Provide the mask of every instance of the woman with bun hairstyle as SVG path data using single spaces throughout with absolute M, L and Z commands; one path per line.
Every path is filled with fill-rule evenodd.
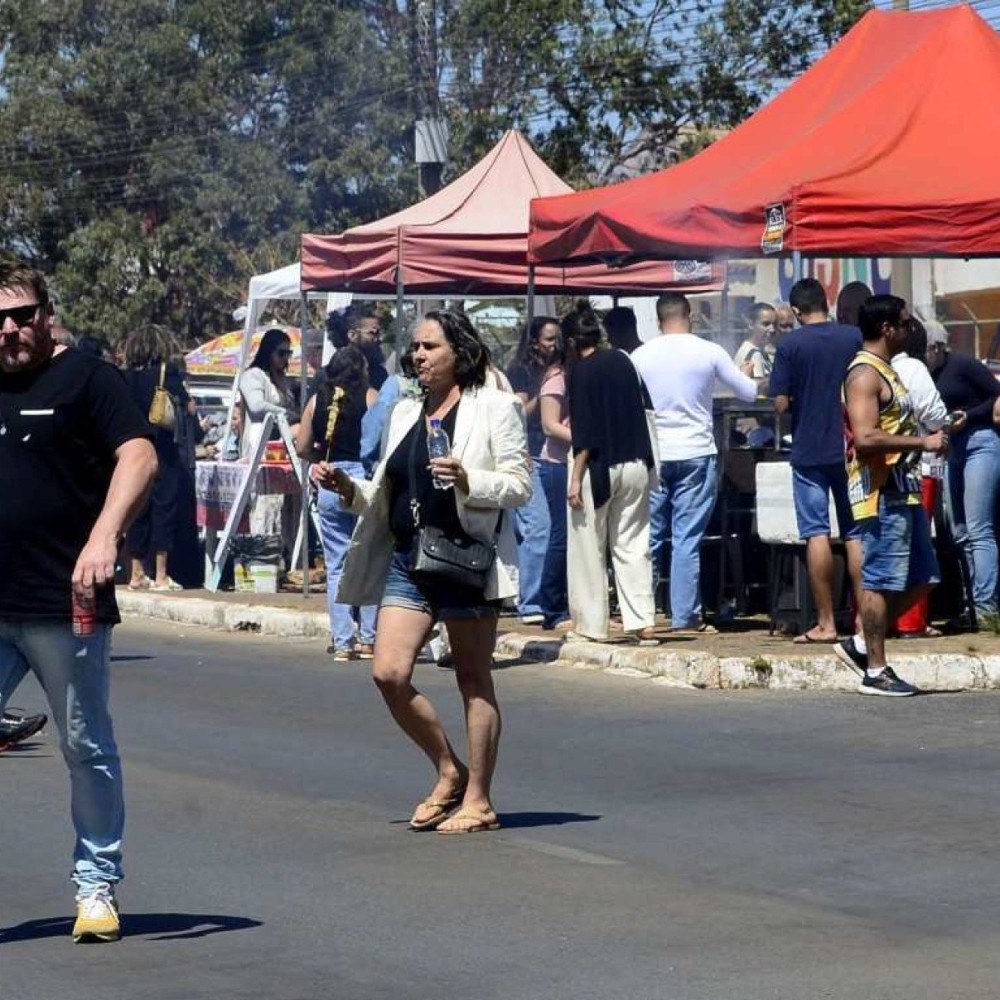
M 562 333 L 577 357 L 569 371 L 569 413 L 573 455 L 569 478 L 568 589 L 570 614 L 575 626 L 569 637 L 600 641 L 609 638 L 609 612 L 606 553 L 609 548 L 625 632 L 641 645 L 656 645 L 652 630 L 655 619 L 649 539 L 650 479 L 654 461 L 645 412 L 648 402 L 636 370 L 624 352 L 608 349 L 599 318 L 587 302 L 582 302 L 561 321 Z

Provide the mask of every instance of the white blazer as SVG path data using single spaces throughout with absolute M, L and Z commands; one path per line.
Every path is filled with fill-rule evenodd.
M 467 494 L 455 486 L 457 510 L 462 527 L 471 537 L 489 543 L 495 539 L 500 512 L 524 505 L 531 496 L 530 467 L 523 414 L 517 397 L 490 387 L 465 389 L 458 404 L 452 454 L 461 461 L 470 482 Z M 385 474 L 387 460 L 423 413 L 422 399 L 402 398 L 392 410 L 384 438 L 383 456 L 370 481 L 354 479 L 355 492 L 352 509 L 361 515 L 352 536 L 336 597 L 337 602 L 360 606 L 379 604 L 396 544 L 389 527 L 390 486 Z M 517 595 L 517 549 L 511 516 L 505 517 L 497 541 L 497 553 L 484 594 L 487 599 L 504 599 Z
M 274 414 L 276 418 L 285 417 L 285 410 L 278 389 L 272 382 L 267 372 L 259 368 L 249 367 L 240 375 L 239 388 L 244 405 L 244 423 L 242 431 L 240 454 L 242 458 L 252 454 L 260 438 L 265 418 L 268 413 Z

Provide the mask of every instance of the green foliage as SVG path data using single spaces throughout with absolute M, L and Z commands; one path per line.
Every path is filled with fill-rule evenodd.
M 401 208 L 417 197 L 411 137 L 421 84 L 415 27 L 415 0 L 19 0 L 0 5 L 0 247 L 16 251 L 53 272 L 63 320 L 73 331 L 120 338 L 139 323 L 159 323 L 188 340 L 203 340 L 229 327 L 250 275 L 296 259 L 298 235 L 307 230 L 335 232 Z M 832 43 L 866 8 L 860 0 L 804 0 L 786 5 L 750 0 L 437 0 L 440 109 L 451 127 L 451 159 L 444 180 L 468 168 L 512 125 L 524 129 L 553 168 L 579 187 L 651 169 L 698 151 L 721 129 L 735 125 Z

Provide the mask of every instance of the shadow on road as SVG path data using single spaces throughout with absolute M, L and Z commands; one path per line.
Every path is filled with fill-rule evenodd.
M 558 826 L 572 823 L 593 822 L 601 819 L 601 815 L 584 814 L 572 812 L 522 812 L 508 813 L 504 812 L 498 815 L 502 829 L 520 829 L 549 826 Z
M 219 933 L 255 928 L 263 925 L 261 921 L 245 917 L 175 913 L 122 914 L 122 932 L 125 937 L 145 937 L 153 941 L 167 941 L 199 938 Z M 0 945 L 56 937 L 69 937 L 72 927 L 73 919 L 65 917 L 32 920 L 9 928 L 0 928 Z
M 38 751 L 45 748 L 46 744 L 42 741 L 25 742 L 9 747 L 0 754 L 0 759 L 20 757 L 27 759 L 36 759 L 42 757 L 51 757 L 52 753 L 39 753 Z

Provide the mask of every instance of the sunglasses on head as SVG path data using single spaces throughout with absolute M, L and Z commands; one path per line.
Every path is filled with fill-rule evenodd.
M 11 309 L 0 310 L 0 328 L 4 326 L 8 318 L 12 320 L 18 328 L 30 325 L 34 320 L 37 312 L 40 306 L 40 303 L 33 304 L 10 308 Z

